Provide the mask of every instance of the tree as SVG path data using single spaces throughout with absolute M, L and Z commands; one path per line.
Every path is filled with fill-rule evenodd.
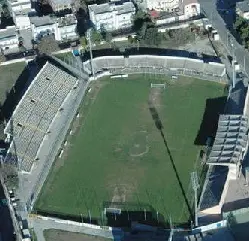
M 100 32 L 95 30 L 94 29 L 91 33 L 91 41 L 96 44 L 99 44 L 102 40 L 102 36 Z
M 6 18 L 10 18 L 11 17 L 10 12 L 6 3 L 5 2 L 2 6 L 2 17 Z
M 134 14 L 133 21 L 133 28 L 134 30 L 137 34 L 139 40 L 144 39 L 146 32 L 147 28 L 155 26 L 154 25 L 154 23 L 153 23 L 151 18 L 149 14 L 144 12 L 140 10 L 139 9 L 135 15 Z
M 133 17 L 133 27 L 135 31 L 136 31 L 140 30 L 144 23 L 152 22 L 152 21 L 149 14 L 142 11 L 143 10 L 138 10 L 134 16 Z
M 4 178 L 5 182 L 8 188 L 17 188 L 19 183 L 17 167 L 15 165 L 7 163 L 6 163 L 2 166 L 1 171 L 1 172 Z
M 237 224 L 237 222 L 236 217 L 232 214 L 234 213 L 230 212 L 227 217 L 228 227 L 230 227 L 230 228 Z
M 52 35 L 47 36 L 43 37 L 39 43 L 38 43 L 37 47 L 40 54 L 51 54 L 51 53 L 59 50 L 58 43 L 57 43 Z
M 134 37 L 133 39 L 132 35 L 128 35 L 128 42 L 131 44 L 135 43 L 134 42 Z
M 84 50 L 86 48 L 88 43 L 87 44 L 87 40 L 85 36 L 83 36 L 82 38 L 81 36 L 80 42 L 81 40 L 81 45 L 83 48 Z
M 109 43 L 111 42 L 112 38 L 112 34 L 104 29 L 101 31 L 101 33 L 103 40 Z
M 238 32 L 239 30 L 245 23 L 245 21 L 242 17 L 238 16 L 237 15 L 236 20 L 234 24 L 234 27 Z
M 241 36 L 242 40 L 246 40 L 249 36 L 249 26 L 247 25 L 248 26 L 243 26 L 240 31 Z
M 144 43 L 148 45 L 157 46 L 161 43 L 162 39 L 162 36 L 158 33 L 158 29 L 154 27 L 150 27 L 152 28 L 147 28 L 146 33 L 144 39 Z

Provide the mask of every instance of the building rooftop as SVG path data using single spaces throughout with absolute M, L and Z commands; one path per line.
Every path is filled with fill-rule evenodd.
M 72 3 L 72 0 L 50 0 L 53 4 L 54 5 L 67 5 Z
M 90 12 L 94 12 L 94 14 L 102 14 L 107 12 L 111 12 L 112 11 L 110 7 L 109 3 L 104 3 L 106 4 L 99 4 L 101 5 L 94 4 L 92 5 L 88 5 L 88 8 Z
M 11 38 L 16 37 L 16 27 L 14 26 L 9 26 L 11 27 L 7 27 L 6 29 L 0 29 L 0 40 Z
M 73 14 L 68 14 L 63 17 L 57 18 L 57 20 L 56 20 L 59 26 L 60 27 L 72 25 L 77 24 L 77 20 L 75 15 Z
M 25 172 L 30 172 L 34 162 L 39 160 L 39 150 L 44 140 L 48 139 L 50 134 L 53 130 L 49 128 L 54 119 L 59 113 L 64 102 L 78 82 L 77 78 L 76 78 L 52 64 L 47 62 L 40 71 L 33 81 L 17 106 L 4 131 L 4 132 L 12 137 L 12 141 L 6 158 L 10 161 L 18 160 L 21 170 Z
M 185 6 L 189 4 L 197 4 L 198 2 L 198 0 L 183 0 L 183 5 Z
M 11 6 L 24 5 L 30 4 L 32 3 L 28 0 L 8 0 L 8 2 Z
M 118 14 L 123 14 L 133 12 L 135 11 L 135 7 L 133 3 L 131 2 L 126 2 L 121 5 L 117 6 L 115 10 L 118 11 Z
M 218 128 L 213 146 L 207 162 L 207 164 L 222 164 L 220 165 L 227 164 L 235 164 L 239 162 L 242 154 L 246 147 L 248 136 L 247 137 L 248 123 L 248 117 L 241 115 L 220 115 L 218 126 Z
M 117 14 L 122 14 L 131 12 L 135 11 L 135 7 L 133 3 L 131 2 L 126 2 L 122 3 L 118 2 L 109 2 L 111 3 L 106 3 L 98 5 L 97 4 L 89 5 L 88 4 L 88 8 L 90 12 L 94 12 L 94 14 L 101 14 L 114 11 L 117 11 Z
M 249 205 L 248 203 L 249 199 L 249 189 L 248 182 L 245 178 L 244 174 L 241 174 L 239 178 L 235 180 L 230 180 L 229 183 L 227 191 L 227 194 L 225 198 L 223 208 L 223 212 L 228 212 L 243 208 L 247 208 Z
M 50 25 L 54 24 L 54 23 L 53 19 L 49 16 L 37 17 L 39 16 L 33 16 L 35 17 L 30 17 L 30 22 L 36 26 L 37 27 L 46 25 Z
M 240 11 L 246 13 L 244 12 L 249 12 L 249 1 L 245 0 L 246 1 L 238 2 L 236 4 L 236 8 Z
M 23 9 L 19 11 L 15 11 L 15 15 L 18 16 L 29 16 L 30 17 L 35 15 L 36 13 L 35 9 L 29 8 L 25 8 L 27 9 Z

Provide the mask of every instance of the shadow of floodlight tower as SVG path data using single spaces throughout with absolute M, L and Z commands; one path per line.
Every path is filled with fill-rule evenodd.
M 182 194 L 186 205 L 188 209 L 191 219 L 192 220 L 193 220 L 193 216 L 191 208 L 189 203 L 185 192 L 178 172 L 174 161 L 170 150 L 168 144 L 166 137 L 163 131 L 163 126 L 156 108 L 155 107 L 151 101 L 148 102 L 149 108 L 149 112 L 150 110 L 151 115 L 156 127 L 160 132 L 162 138 L 171 163 L 177 180 Z

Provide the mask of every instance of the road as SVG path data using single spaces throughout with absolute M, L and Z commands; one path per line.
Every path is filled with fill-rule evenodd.
M 244 49 L 244 47 L 239 44 L 233 36 L 232 36 L 227 28 L 226 24 L 222 18 L 219 14 L 216 8 L 216 0 L 199 0 L 199 1 L 201 5 L 201 9 L 202 11 L 210 21 L 212 25 L 218 32 L 220 36 L 220 39 L 223 43 L 228 52 L 231 56 L 235 55 L 236 59 L 236 60 L 239 64 L 244 72 L 249 76 L 249 55 L 248 51 Z

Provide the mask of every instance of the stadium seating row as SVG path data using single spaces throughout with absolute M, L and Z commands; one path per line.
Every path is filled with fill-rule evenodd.
M 220 77 L 224 76 L 226 72 L 224 65 L 216 63 L 205 63 L 201 60 L 179 57 L 165 56 L 161 56 L 143 55 L 141 56 L 130 56 L 129 58 L 125 58 L 122 56 L 110 56 L 98 57 L 93 60 L 93 66 L 95 73 L 101 72 L 105 70 L 116 71 L 114 70 L 124 71 L 125 69 L 129 71 L 133 69 L 149 68 L 159 70 L 168 70 L 166 71 L 175 70 L 180 70 L 188 72 L 188 71 L 197 73 L 204 74 L 216 77 Z M 90 74 L 91 72 L 91 68 L 90 61 L 85 61 L 84 66 L 85 70 Z
M 26 172 L 30 172 L 34 161 L 39 159 L 37 152 L 45 136 L 48 135 L 50 125 L 60 108 L 63 102 L 73 88 L 77 83 L 77 79 L 74 77 L 48 62 L 47 62 L 35 78 L 19 103 L 5 129 L 5 133 L 14 137 L 8 152 L 7 158 L 16 155 L 20 164 L 20 169 Z

